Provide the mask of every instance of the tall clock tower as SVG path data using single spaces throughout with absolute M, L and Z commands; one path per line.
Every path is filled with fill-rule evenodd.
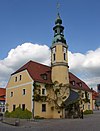
M 67 84 L 69 83 L 68 68 L 68 46 L 64 37 L 64 27 L 62 25 L 62 21 L 59 14 L 58 12 L 57 17 L 55 21 L 55 26 L 53 28 L 54 33 L 54 37 L 52 42 L 51 51 L 51 61 L 52 73 L 51 78 L 52 76 L 52 82 L 57 81 L 60 83 Z

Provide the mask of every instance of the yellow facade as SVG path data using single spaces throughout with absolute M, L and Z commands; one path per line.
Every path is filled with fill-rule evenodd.
M 64 44 L 59 42 L 58 45 L 56 42 L 55 47 L 54 45 L 51 49 L 51 57 L 52 71 L 52 79 L 53 83 L 54 81 L 58 81 L 59 83 L 68 84 L 69 83 L 68 68 L 68 57 L 67 48 L 68 47 L 64 46 Z M 65 52 L 65 60 L 64 58 L 64 54 Z M 55 61 L 54 58 L 54 53 L 55 55 Z M 66 51 L 64 52 L 64 47 Z
M 14 75 L 12 75 L 7 85 L 6 90 L 6 102 L 8 105 L 8 110 L 11 111 L 13 110 L 13 105 L 15 105 L 15 107 L 22 106 L 22 104 L 25 104 L 25 108 L 26 108 L 31 111 L 32 111 L 32 94 L 33 96 L 32 92 L 33 88 L 32 84 L 33 86 L 33 81 L 26 70 L 24 71 L 23 71 Z M 25 94 L 23 94 L 23 89 L 25 92 Z M 20 78 L 21 76 L 21 80 Z
M 42 96 L 48 96 L 49 99 L 53 99 L 51 100 L 46 99 L 48 100 L 44 102 L 40 101 L 37 102 L 36 100 L 34 103 L 34 110 L 35 108 L 34 113 L 35 118 L 36 116 L 40 116 L 46 118 L 64 118 L 65 117 L 64 110 L 59 108 L 56 108 L 56 106 L 54 102 L 55 98 L 55 94 L 52 87 L 46 89 L 45 86 L 45 84 L 39 83 L 36 84 L 40 85 L 40 89 L 41 91 L 40 95 Z M 42 109 L 42 104 L 45 104 L 46 106 L 46 111 L 43 112 Z M 69 94 L 65 94 L 68 93 L 69 89 L 66 89 L 66 92 L 65 91 L 64 96 L 67 96 Z M 45 89 L 46 90 L 46 94 L 44 95 L 42 93 L 42 89 Z M 58 100 L 58 103 L 63 101 Z

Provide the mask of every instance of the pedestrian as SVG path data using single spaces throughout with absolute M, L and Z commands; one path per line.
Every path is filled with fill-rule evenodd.
M 83 119 L 83 110 L 81 110 L 81 114 L 80 118 Z

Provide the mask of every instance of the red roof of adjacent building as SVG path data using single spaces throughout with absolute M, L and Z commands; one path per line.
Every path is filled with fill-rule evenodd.
M 30 75 L 34 81 L 40 82 L 43 83 L 48 83 L 48 84 L 52 83 L 51 78 L 51 67 L 38 63 L 36 62 L 30 61 L 27 63 L 15 72 L 11 75 L 13 75 L 20 72 L 24 70 L 27 70 Z M 81 90 L 91 91 L 89 87 L 81 80 L 73 74 L 70 72 L 69 73 L 69 80 L 72 88 L 76 89 Z M 44 75 L 42 74 L 47 75 L 47 79 L 43 79 L 42 75 Z M 72 85 L 72 81 L 75 81 L 75 86 Z M 80 86 L 79 82 L 80 83 L 82 84 L 81 88 Z
M 92 91 L 92 99 L 95 100 L 99 97 L 99 93 L 93 90 Z
M 5 101 L 6 89 L 4 88 L 0 88 L 0 99 L 1 101 Z

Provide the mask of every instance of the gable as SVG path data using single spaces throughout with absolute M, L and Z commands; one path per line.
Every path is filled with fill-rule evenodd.
M 43 83 L 51 83 L 51 67 L 38 63 L 36 62 L 30 61 L 27 63 L 15 72 L 12 74 L 12 76 L 15 75 L 15 74 L 20 72 L 24 70 L 27 70 L 32 79 L 35 81 Z M 46 78 L 45 80 L 43 76 L 44 76 L 45 74 Z

